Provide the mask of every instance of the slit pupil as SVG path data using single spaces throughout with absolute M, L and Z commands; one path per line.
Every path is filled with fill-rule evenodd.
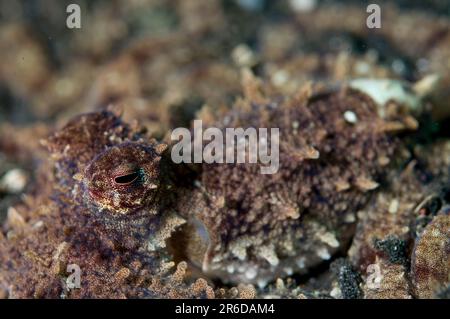
M 138 171 L 115 177 L 114 180 L 116 184 L 120 184 L 125 185 L 129 184 L 135 181 L 139 176 Z

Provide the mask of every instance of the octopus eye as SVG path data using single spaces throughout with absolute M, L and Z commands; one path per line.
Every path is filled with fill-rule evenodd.
M 160 180 L 160 168 L 159 164 L 160 158 L 151 145 L 143 145 L 136 143 L 128 142 L 111 147 L 96 156 L 85 169 L 84 178 L 87 193 L 90 200 L 98 206 L 107 209 L 110 213 L 126 214 L 134 212 L 148 205 L 154 205 L 157 196 L 159 195 L 158 188 Z
M 136 181 L 139 177 L 139 170 L 137 170 L 135 171 L 119 175 L 115 177 L 114 178 L 114 182 L 116 185 L 123 186 L 129 185 Z

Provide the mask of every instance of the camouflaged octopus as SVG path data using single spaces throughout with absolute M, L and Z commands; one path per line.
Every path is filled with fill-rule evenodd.
M 352 236 L 355 219 L 354 213 L 364 205 L 373 190 L 382 182 L 383 175 L 393 154 L 396 142 L 386 131 L 386 121 L 378 117 L 375 104 L 368 96 L 352 90 L 343 90 L 336 92 L 325 92 L 278 101 L 267 100 L 260 96 L 238 102 L 234 110 L 220 122 L 213 121 L 210 125 L 220 127 L 280 127 L 280 169 L 275 175 L 261 175 L 259 165 L 239 164 L 204 164 L 201 176 L 199 189 L 191 195 L 194 202 L 188 215 L 187 236 L 183 240 L 188 257 L 205 272 L 231 282 L 249 282 L 264 286 L 268 280 L 298 272 L 304 272 L 326 260 L 347 246 Z M 347 122 L 343 116 L 344 112 L 354 112 L 359 120 L 356 124 Z M 204 247 L 204 251 L 199 252 L 199 247 Z M 204 234 L 200 236 L 190 236 L 193 234 Z
M 77 116 L 44 142 L 49 151 L 54 185 L 35 200 L 39 203 L 33 214 L 25 218 L 20 213 L 20 207 L 10 210 L 6 238 L 0 238 L 0 283 L 13 297 L 167 297 L 202 297 L 214 295 L 210 286 L 201 278 L 191 286 L 182 283 L 186 262 L 173 275 L 169 270 L 175 262 L 187 261 L 192 273 L 205 278 L 218 278 L 225 282 L 245 282 L 264 286 L 268 281 L 295 273 L 303 273 L 347 249 L 353 236 L 357 219 L 355 213 L 367 203 L 373 191 L 382 184 L 401 142 L 395 136 L 396 132 L 411 126 L 411 116 L 395 106 L 396 112 L 381 116 L 376 104 L 367 94 L 347 88 L 314 91 L 307 89 L 290 98 L 267 97 L 255 83 L 249 83 L 243 98 L 221 120 L 205 116 L 206 126 L 227 127 L 280 127 L 280 170 L 274 175 L 261 175 L 259 164 L 203 164 L 197 169 L 175 165 L 171 160 L 166 145 L 147 138 L 140 130 L 123 123 L 117 113 L 105 111 Z M 82 270 L 81 289 L 69 290 L 65 285 L 67 264 L 78 264 Z M 345 119 L 349 111 L 356 120 Z
M 182 287 L 186 264 L 181 262 L 174 274 L 171 269 L 175 265 L 160 248 L 165 246 L 164 240 L 183 220 L 164 209 L 161 205 L 170 203 L 169 194 L 165 189 L 171 187 L 161 172 L 161 154 L 167 145 L 143 141 L 138 132 L 134 131 L 111 112 L 104 111 L 75 117 L 66 125 L 43 142 L 50 151 L 54 187 L 42 191 L 41 195 L 25 207 L 11 208 L 8 214 L 6 240 L 2 235 L 0 239 L 0 284 L 12 298 L 43 297 L 55 298 L 100 297 L 120 298 L 127 297 L 199 297 L 211 294 L 211 289 L 203 279 L 190 286 Z M 77 265 L 81 271 L 80 289 L 70 289 L 67 283 L 69 265 Z

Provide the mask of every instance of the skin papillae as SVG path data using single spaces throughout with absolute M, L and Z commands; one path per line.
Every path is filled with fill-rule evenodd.
M 220 121 L 204 119 L 205 127 L 280 128 L 280 167 L 277 174 L 260 174 L 260 164 L 203 164 L 199 187 L 191 196 L 194 204 L 190 206 L 193 210 L 186 216 L 187 224 L 181 227 L 187 229 L 183 242 L 189 259 L 201 268 L 204 273 L 232 282 L 245 282 L 264 286 L 268 281 L 294 273 L 304 273 L 348 248 L 349 241 L 353 235 L 356 218 L 355 214 L 384 180 L 385 173 L 391 169 L 395 151 L 402 145 L 390 129 L 393 120 L 379 117 L 375 103 L 367 96 L 359 92 L 346 89 L 335 91 L 305 89 L 296 96 L 286 99 L 268 99 L 258 88 L 256 83 L 246 85 L 246 95 Z M 359 120 L 355 123 L 348 123 L 342 115 L 346 112 L 353 112 Z M 204 244 L 204 253 L 198 254 L 200 236 Z M 401 122 L 404 115 L 397 114 L 395 120 Z
M 189 285 L 183 281 L 187 264 L 198 269 L 201 277 L 210 278 L 216 277 L 226 282 L 244 282 L 263 285 L 268 281 L 296 272 L 305 272 L 347 248 L 356 226 L 355 212 L 364 206 L 392 168 L 396 151 L 402 143 L 394 136 L 406 114 L 392 111 L 389 117 L 381 117 L 373 100 L 363 93 L 345 88 L 316 92 L 306 89 L 293 97 L 271 98 L 248 88 L 249 92 L 221 119 L 204 119 L 204 126 L 280 128 L 280 168 L 276 174 L 260 175 L 260 164 L 202 164 L 200 171 L 186 172 L 172 162 L 166 145 L 147 138 L 140 130 L 123 123 L 118 114 L 108 111 L 79 115 L 43 142 L 49 151 L 54 183 L 33 199 L 11 210 L 0 240 L 0 284 L 13 297 L 63 297 L 68 298 L 91 297 L 178 297 L 197 298 L 214 296 L 213 290 L 203 278 Z M 71 263 L 82 269 L 80 289 L 66 289 L 67 267 Z M 358 121 L 347 122 L 343 116 L 344 112 L 354 112 Z M 181 262 L 176 270 L 172 270 L 174 263 L 182 260 L 189 263 Z
M 44 143 L 50 151 L 55 183 L 48 191 L 44 190 L 32 207 L 21 207 L 31 211 L 26 221 L 20 216 L 20 207 L 11 211 L 7 222 L 8 238 L 1 237 L 1 284 L 8 289 L 10 297 L 18 298 L 101 297 L 119 298 L 130 297 L 182 297 L 187 298 L 208 296 L 211 289 L 203 279 L 188 286 L 183 286 L 182 280 L 185 272 L 185 264 L 181 263 L 175 271 L 162 278 L 174 265 L 158 245 L 164 245 L 164 240 L 183 220 L 161 206 L 171 202 L 170 192 L 164 191 L 163 187 L 171 187 L 160 170 L 161 153 L 167 145 L 146 142 L 116 115 L 108 111 L 76 116 L 64 127 L 48 138 Z M 80 289 L 67 290 L 67 265 L 77 265 L 81 271 Z

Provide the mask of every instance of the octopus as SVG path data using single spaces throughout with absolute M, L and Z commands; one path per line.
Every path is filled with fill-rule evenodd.
M 205 108 L 200 115 L 206 126 L 222 129 L 229 127 L 276 127 L 280 129 L 280 168 L 276 174 L 260 174 L 261 164 L 238 164 L 204 163 L 196 165 L 176 164 L 170 158 L 171 145 L 151 138 L 140 125 L 125 123 L 121 118 L 121 111 L 113 106 L 101 111 L 78 115 L 41 142 L 49 152 L 47 182 L 36 195 L 9 209 L 7 220 L 0 235 L 0 287 L 7 296 L 15 298 L 72 298 L 95 297 L 124 298 L 177 298 L 256 297 L 255 285 L 268 295 L 275 291 L 286 295 L 286 285 L 293 286 L 293 280 L 281 280 L 295 274 L 303 274 L 346 253 L 350 246 L 349 260 L 332 263 L 342 297 L 362 297 L 360 269 L 369 262 L 383 263 L 404 271 L 406 255 L 391 253 L 407 246 L 401 242 L 404 229 L 397 232 L 399 221 L 392 221 L 393 231 L 381 232 L 379 238 L 372 238 L 381 228 L 371 218 L 356 214 L 370 203 L 380 188 L 394 185 L 402 166 L 408 133 L 418 128 L 412 113 L 403 103 L 387 102 L 387 112 L 380 112 L 380 105 L 368 94 L 348 86 L 337 88 L 307 85 L 292 96 L 279 96 L 268 90 L 250 73 L 244 73 L 244 94 L 226 114 L 217 114 Z M 420 224 L 423 230 L 417 237 L 412 264 L 412 282 L 419 297 L 430 297 L 448 282 L 448 209 L 444 207 L 430 222 Z M 74 264 L 81 271 L 79 288 L 69 284 Z M 435 249 L 434 259 L 426 258 Z M 388 234 L 400 236 L 393 239 Z
M 159 242 L 155 242 L 155 248 L 148 251 L 144 237 L 159 230 L 161 239 L 181 221 L 169 214 L 162 220 L 154 220 L 157 206 L 151 207 L 158 202 L 159 191 L 155 189 L 156 175 L 160 158 L 161 146 L 142 143 L 137 134 L 110 112 L 102 112 L 95 114 L 83 115 L 73 119 L 60 131 L 49 137 L 45 143 L 50 151 L 54 167 L 54 178 L 59 182 L 56 187 L 42 190 L 40 194 L 47 198 L 36 198 L 37 203 L 26 203 L 35 209 L 28 216 L 22 215 L 20 207 L 10 209 L 8 213 L 8 231 L 6 237 L 13 245 L 4 246 L 5 240 L 2 234 L 2 288 L 6 279 L 10 297 L 20 298 L 31 297 L 39 298 L 48 297 L 112 297 L 117 298 L 134 296 L 149 297 L 173 294 L 161 280 L 151 274 L 168 272 L 174 265 L 157 249 Z M 72 290 L 66 286 L 68 265 L 77 265 L 81 270 L 81 289 Z M 123 149 L 128 155 L 117 167 L 110 179 L 104 180 L 110 173 L 105 163 Z M 181 263 L 175 272 L 163 280 L 170 281 L 170 287 L 180 286 L 186 268 Z M 106 205 L 104 190 L 113 185 L 113 197 L 112 206 Z M 87 184 L 75 177 L 80 171 L 88 174 L 91 181 Z M 131 165 L 139 165 L 145 174 L 139 175 L 133 184 L 134 169 Z M 98 165 L 103 165 L 103 175 L 99 175 Z M 201 295 L 201 281 L 195 285 Z M 203 293 L 209 287 L 203 282 Z M 138 208 L 147 207 L 139 213 Z M 129 211 L 135 211 L 131 218 Z M 179 288 L 178 297 L 183 294 Z M 33 272 L 36 276 L 28 278 Z

